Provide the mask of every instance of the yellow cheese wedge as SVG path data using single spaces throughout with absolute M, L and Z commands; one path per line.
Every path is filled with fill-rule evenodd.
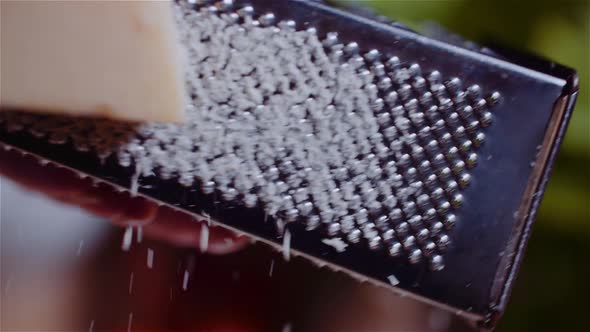
M 0 103 L 3 109 L 12 108 L 78 115 L 93 115 L 133 121 L 182 121 L 184 112 L 185 96 L 183 65 L 183 53 L 178 40 L 171 1 L 21 1 L 0 0 L 1 31 Z

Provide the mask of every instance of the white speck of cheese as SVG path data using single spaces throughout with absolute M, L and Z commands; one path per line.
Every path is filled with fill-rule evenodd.
M 290 261 L 291 234 L 289 230 L 287 229 L 284 234 L 283 238 L 283 242 L 282 249 L 283 257 L 286 261 Z
M 322 239 L 322 243 L 323 243 L 334 248 L 336 251 L 340 253 L 345 251 L 348 246 L 348 244 L 344 242 L 341 238 L 332 238 L 328 239 Z
M 388 276 L 388 280 L 392 286 L 395 286 L 399 284 L 400 283 L 398 279 L 397 279 L 395 275 L 394 276 L 393 274 Z

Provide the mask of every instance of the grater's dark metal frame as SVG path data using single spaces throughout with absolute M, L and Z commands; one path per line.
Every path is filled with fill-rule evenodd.
M 321 242 L 322 236 L 305 230 L 298 224 L 290 225 L 293 249 L 317 260 L 324 261 L 384 285 L 389 285 L 388 277 L 393 274 L 400 282 L 394 289 L 442 306 L 479 323 L 482 328 L 491 328 L 505 309 L 543 193 L 573 109 L 578 89 L 578 81 L 575 71 L 546 60 L 497 50 L 493 52 L 469 49 L 428 38 L 400 26 L 388 24 L 341 11 L 319 3 L 301 0 L 281 1 L 250 0 L 233 2 L 237 5 L 249 4 L 273 13 L 279 19 L 292 19 L 306 27 L 314 27 L 321 33 L 336 31 L 344 41 L 358 41 L 363 52 L 378 48 L 383 54 L 394 53 L 402 58 L 417 61 L 425 71 L 439 70 L 448 77 L 459 76 L 467 85 L 478 84 L 490 91 L 502 90 L 502 100 L 494 109 L 494 123 L 487 132 L 488 138 L 479 151 L 482 162 L 472 172 L 474 181 L 464 192 L 465 202 L 458 214 L 462 220 L 451 233 L 453 244 L 445 255 L 446 267 L 441 271 L 431 271 L 425 264 L 411 265 L 378 252 L 352 247 L 340 254 Z M 207 214 L 220 223 L 277 244 L 281 243 L 273 223 L 265 223 L 263 209 L 229 206 L 212 195 L 206 195 L 197 190 L 184 188 L 174 181 L 151 177 L 140 179 L 139 193 L 193 214 Z M 10 133 L 0 129 L 0 145 L 19 149 L 87 174 L 117 186 L 130 189 L 134 168 L 125 168 L 109 159 L 102 165 L 96 157 L 77 151 L 70 145 L 56 146 L 23 133 Z

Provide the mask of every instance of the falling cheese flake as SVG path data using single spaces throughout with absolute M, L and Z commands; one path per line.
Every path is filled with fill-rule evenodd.
M 275 263 L 274 259 L 272 260 L 271 261 L 271 262 L 269 270 L 269 277 L 272 277 L 274 269 L 274 265 Z
M 182 287 L 184 291 L 186 291 L 188 286 L 189 277 L 189 273 L 188 270 L 185 270 L 183 278 L 183 282 Z
M 128 322 L 127 332 L 130 332 L 131 330 L 133 318 L 133 314 L 134 313 L 130 312 Z
M 292 327 L 291 323 L 287 323 L 283 326 L 282 331 L 283 332 L 290 332 L 292 331 Z
M 209 236 L 209 228 L 207 224 L 202 224 L 201 230 L 199 247 L 201 252 L 206 252 L 208 248 Z
M 284 232 L 282 250 L 284 259 L 287 261 L 289 261 L 290 260 L 291 234 L 289 230 L 288 229 Z
M 132 294 L 134 278 L 134 274 L 135 273 L 131 272 L 129 282 L 129 286 L 128 288 L 129 294 Z
M 328 239 L 322 239 L 322 243 L 323 243 L 334 248 L 337 252 L 341 253 L 345 251 L 348 246 L 348 244 L 344 242 L 341 238 L 332 238 Z
M 391 285 L 394 286 L 398 285 L 400 283 L 398 279 L 393 274 L 388 276 L 388 279 Z
M 154 258 L 154 250 L 150 248 L 148 248 L 147 253 L 147 267 L 152 270 Z
M 84 240 L 80 240 L 79 244 L 76 254 L 77 257 L 78 255 L 78 258 L 81 254 L 82 248 L 84 244 Z
M 136 168 L 135 172 L 132 177 L 131 179 L 130 194 L 133 197 L 137 196 L 139 185 L 139 178 L 141 174 L 141 170 L 139 166 L 139 164 Z
M 211 216 L 208 214 L 204 212 L 202 214 L 206 219 L 207 225 L 210 226 L 211 224 Z
M 143 235 L 143 231 L 142 226 L 138 226 L 137 229 L 136 240 L 137 238 L 137 243 L 141 243 L 142 241 Z
M 128 226 L 125 231 L 123 237 L 123 239 L 121 249 L 124 251 L 129 251 L 130 248 L 132 243 L 133 233 L 133 228 L 130 226 Z

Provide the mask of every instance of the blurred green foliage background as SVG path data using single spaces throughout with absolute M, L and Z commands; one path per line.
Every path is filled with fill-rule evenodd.
M 489 41 L 511 48 L 529 51 L 576 69 L 579 73 L 581 89 L 578 102 L 542 205 L 524 263 L 508 309 L 497 331 L 590 331 L 587 315 L 590 310 L 590 120 L 590 1 L 566 1 L 552 0 L 530 1 L 458 0 L 425 1 L 397 0 L 365 0 L 356 2 L 374 8 L 377 13 L 401 22 L 419 31 L 424 22 L 432 21 L 470 40 L 484 44 Z

